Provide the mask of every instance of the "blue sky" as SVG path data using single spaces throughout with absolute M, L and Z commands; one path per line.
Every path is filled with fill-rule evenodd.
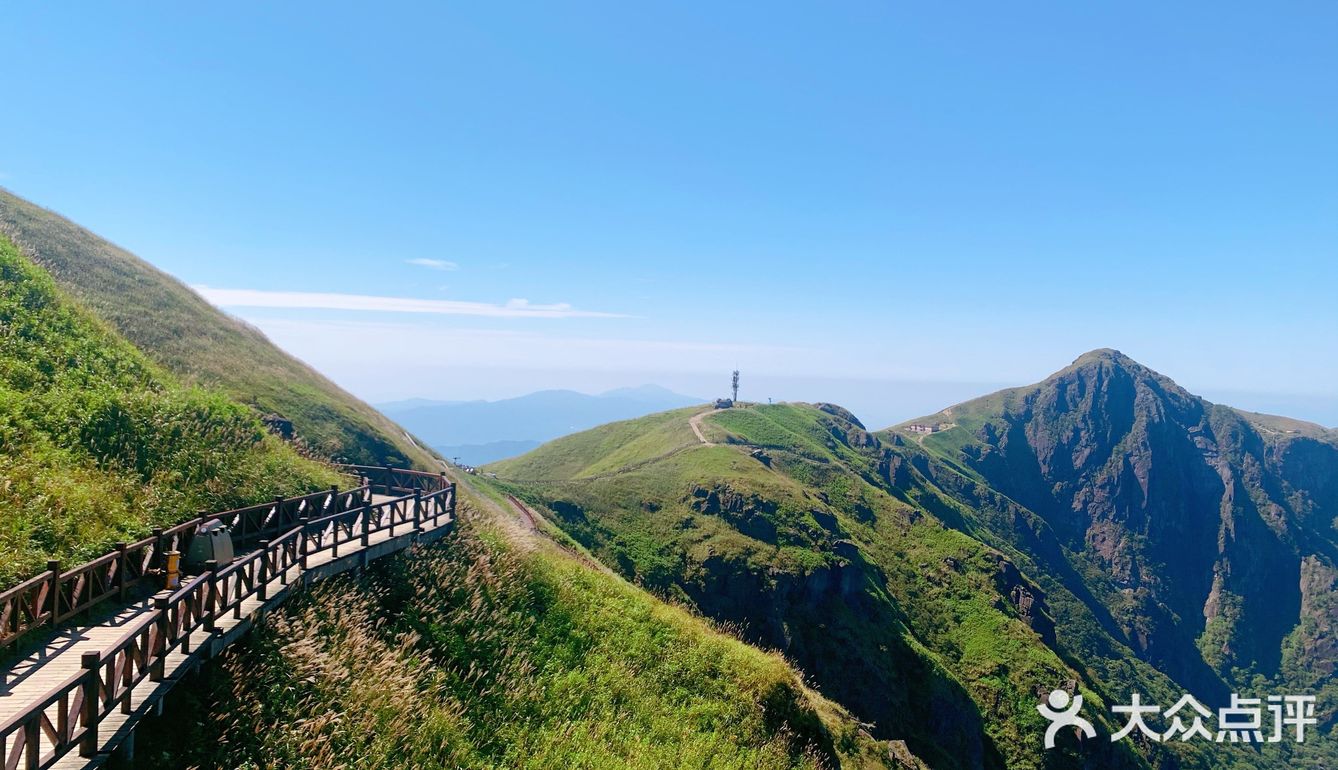
M 0 122 L 0 185 L 69 216 L 175 274 L 366 399 L 503 397 L 547 386 L 594 390 L 649 381 L 714 396 L 737 364 L 750 397 L 844 400 L 874 423 L 915 416 L 995 385 L 1035 381 L 1093 347 L 1117 347 L 1207 396 L 1338 425 L 1338 6 L 1331 3 L 977 3 L 500 3 L 351 5 L 7 4 L 0 14 L 6 33 L 5 119 Z M 386 379 L 367 364 L 396 362 L 412 351 L 418 361 Z

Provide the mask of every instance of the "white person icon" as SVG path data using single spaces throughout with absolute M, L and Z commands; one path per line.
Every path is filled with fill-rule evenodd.
M 1083 697 L 1080 693 L 1070 697 L 1066 691 L 1057 689 L 1049 693 L 1046 703 L 1038 704 L 1037 709 L 1040 714 L 1051 722 L 1044 736 L 1046 750 L 1054 748 L 1056 735 L 1062 727 L 1073 727 L 1080 731 L 1087 737 L 1095 737 L 1096 733 L 1094 726 L 1079 715 L 1083 704 Z

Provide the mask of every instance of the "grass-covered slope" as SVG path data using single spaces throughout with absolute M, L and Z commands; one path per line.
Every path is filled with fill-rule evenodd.
M 874 725 L 877 737 L 902 740 L 934 767 L 1024 767 L 1022 754 L 1011 755 L 991 732 L 1033 727 L 1030 695 L 1002 678 L 989 698 L 973 698 L 967 681 L 952 670 L 953 659 L 930 649 L 912 627 L 919 602 L 908 607 L 909 586 L 888 572 L 909 557 L 934 564 L 947 557 L 985 557 L 965 538 L 929 523 L 904 503 L 870 487 L 837 463 L 823 419 L 830 416 L 811 407 L 782 405 L 717 412 L 700 425 L 710 441 L 725 441 L 745 434 L 762 455 L 734 446 L 701 444 L 687 425 L 691 410 L 613 425 L 553 442 L 524 457 L 490 466 L 519 493 L 549 508 L 563 527 L 602 558 L 647 587 L 682 599 L 714 618 L 738 624 L 748 639 L 781 649 L 815 679 L 825 692 Z M 1064 663 L 1027 642 L 1034 633 L 1014 617 L 993 607 L 998 590 L 970 575 L 947 586 L 958 600 L 950 611 L 972 616 L 969 628 L 942 616 L 931 620 L 961 655 L 975 655 L 982 647 L 1016 638 L 1023 649 L 1008 661 L 1016 666 L 1040 666 L 1047 680 L 1061 681 L 1068 675 Z M 883 562 L 870 547 L 880 539 L 878 527 L 897 545 L 898 559 Z M 560 481 L 553 472 L 578 468 L 579 472 Z M 935 588 L 918 579 L 923 592 Z
M 439 468 L 431 456 L 405 435 L 404 430 L 306 365 L 274 346 L 257 330 L 211 306 L 181 282 L 57 214 L 41 208 L 0 188 L 0 231 L 8 234 L 27 256 L 47 270 L 61 287 L 114 327 L 123 336 L 183 382 L 221 389 L 235 400 L 291 421 L 298 437 L 320 455 L 356 463 Z
M 740 624 L 746 638 L 783 650 L 832 697 L 874 725 L 877 738 L 901 738 L 934 767 L 1287 767 L 1315 759 L 1272 745 L 1262 754 L 1208 744 L 1061 743 L 1059 751 L 1039 749 L 1046 724 L 1035 711 L 1039 693 L 1062 687 L 1082 691 L 1089 705 L 1084 713 L 1107 735 L 1120 727 L 1110 722 L 1109 708 L 1138 690 L 1148 702 L 1172 704 L 1186 689 L 1143 657 L 1088 587 L 1084 562 L 1070 561 L 1048 522 L 962 468 L 925 452 L 909 434 L 870 435 L 848 412 L 828 405 L 783 404 L 718 411 L 703 418 L 701 429 L 713 446 L 703 445 L 690 431 L 689 412 L 668 413 L 561 439 L 519 458 L 489 466 L 513 492 L 549 509 L 561 526 L 608 564 L 648 587 L 686 601 L 712 617 Z
M 755 770 L 787 768 L 920 766 L 902 750 L 908 765 L 894 764 L 887 745 L 872 741 L 846 712 L 810 690 L 780 656 L 756 649 L 543 542 L 517 545 L 516 534 L 481 525 L 466 514 L 460 531 L 436 546 L 380 564 L 358 579 L 337 579 L 293 601 L 207 675 L 192 703 L 173 704 L 173 717 L 141 729 L 140 762 L 149 767 L 555 768 L 708 768 Z
M 61 559 L 67 564 L 104 552 L 116 541 L 143 536 L 152 525 L 179 521 L 202 509 L 217 509 L 336 483 L 338 476 L 326 466 L 303 457 L 266 432 L 254 411 L 214 392 L 182 386 L 100 320 L 65 295 L 42 269 L 28 261 L 6 237 L 0 235 L 0 586 L 42 568 L 48 558 Z

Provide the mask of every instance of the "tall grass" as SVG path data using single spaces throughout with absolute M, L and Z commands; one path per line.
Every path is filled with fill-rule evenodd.
M 152 526 L 174 523 L 203 510 L 223 508 L 330 485 L 340 478 L 330 468 L 300 455 L 264 430 L 255 412 L 215 392 L 181 386 L 108 327 L 63 294 L 46 273 L 25 259 L 11 242 L 0 235 L 0 586 L 5 586 L 58 558 L 68 564 L 105 552 L 116 541 L 144 536 Z
M 394 768 L 814 768 L 837 763 L 842 748 L 854 767 L 855 725 L 847 719 L 845 733 L 834 739 L 793 670 L 780 658 L 747 646 L 639 590 L 565 557 L 543 551 L 520 551 L 466 521 L 451 539 L 408 558 L 395 559 L 358 580 L 332 580 L 291 604 L 214 668 L 195 706 L 209 717 L 172 719 L 170 725 L 195 724 L 195 733 L 183 734 L 165 722 L 144 728 L 141 743 L 156 766 L 329 768 Z

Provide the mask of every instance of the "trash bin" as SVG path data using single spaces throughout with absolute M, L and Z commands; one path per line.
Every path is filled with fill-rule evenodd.
M 185 558 L 185 566 L 191 573 L 198 573 L 203 571 L 207 562 L 212 560 L 217 562 L 218 567 L 227 566 L 234 558 L 234 549 L 230 531 L 221 521 L 211 521 L 201 525 L 190 542 Z

